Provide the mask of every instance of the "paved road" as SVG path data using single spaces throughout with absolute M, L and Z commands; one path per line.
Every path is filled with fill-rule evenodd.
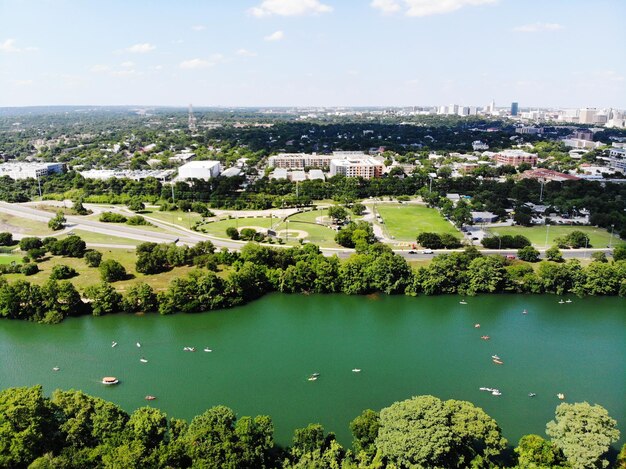
M 209 240 L 219 249 L 224 247 L 230 250 L 240 250 L 247 242 L 229 240 L 200 233 L 150 217 L 146 217 L 152 223 L 161 228 L 166 232 L 157 232 L 141 228 L 89 220 L 79 216 L 66 216 L 69 227 L 61 233 L 76 229 L 118 237 L 147 242 L 161 243 L 178 241 L 185 244 L 193 245 L 201 241 Z M 36 209 L 24 204 L 12 204 L 0 201 L 0 211 L 28 219 L 45 222 L 54 217 L 53 213 Z M 610 248 L 598 249 L 562 250 L 563 258 L 590 258 L 593 252 L 599 252 L 611 253 Z M 429 259 L 438 254 L 453 251 L 445 250 L 437 250 L 432 254 L 424 254 L 419 251 L 414 254 L 410 254 L 408 249 L 398 249 L 393 251 L 409 260 L 416 260 Z M 328 256 L 337 255 L 341 258 L 346 258 L 355 252 L 351 249 L 339 248 L 321 248 L 322 252 Z M 500 254 L 506 256 L 516 256 L 516 250 L 481 250 L 485 254 Z M 119 247 L 130 249 L 135 246 L 127 245 L 100 244 L 96 243 L 89 246 L 110 248 Z M 271 245 L 275 247 L 289 247 L 278 245 Z M 123 209 L 116 209 L 116 211 L 123 211 Z M 538 249 L 542 254 L 544 250 Z

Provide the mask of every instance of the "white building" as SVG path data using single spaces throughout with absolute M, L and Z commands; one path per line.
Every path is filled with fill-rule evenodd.
M 0 164 L 0 177 L 4 176 L 8 176 L 14 180 L 31 178 L 35 179 L 41 177 L 54 173 L 62 173 L 65 169 L 65 163 L 43 163 L 35 162 L 31 163 L 23 162 L 11 162 L 9 163 Z
M 477 140 L 472 142 L 472 147 L 474 151 L 487 150 L 489 149 L 489 145 L 479 140 Z
M 242 170 L 241 168 L 234 166 L 223 171 L 221 174 L 222 177 L 231 177 L 238 176 L 241 174 Z
M 596 142 L 589 140 L 577 138 L 568 138 L 562 140 L 565 145 L 572 148 L 589 149 L 593 149 L 598 148 L 604 144 L 601 142 Z
M 622 148 L 611 148 L 609 152 L 609 167 L 615 170 L 622 172 L 626 172 L 626 149 Z
M 309 181 L 310 180 L 325 180 L 324 174 L 322 170 L 316 169 L 311 169 L 308 174 Z
M 204 161 L 192 161 L 183 165 L 178 168 L 178 179 L 184 180 L 191 179 L 202 179 L 206 180 L 217 177 L 220 175 L 221 170 L 219 161 L 206 160 Z
M 348 177 L 361 177 L 365 179 L 369 179 L 382 176 L 383 164 L 370 156 L 365 158 L 351 158 L 333 159 L 330 163 L 330 176 L 341 175 Z

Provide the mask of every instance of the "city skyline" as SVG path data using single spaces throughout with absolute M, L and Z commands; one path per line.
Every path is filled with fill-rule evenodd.
M 484 106 L 494 100 L 499 108 L 518 102 L 520 107 L 603 107 L 626 108 L 625 68 L 620 47 L 626 35 L 620 23 L 626 15 L 625 2 L 610 0 L 595 3 L 560 0 L 544 4 L 537 1 L 489 0 L 383 0 L 343 2 L 336 0 L 251 0 L 205 5 L 185 2 L 174 5 L 164 1 L 84 5 L 74 0 L 25 2 L 17 0 L 0 0 L 0 106 L 69 105 L 119 105 L 210 106 L 433 106 L 449 103 Z

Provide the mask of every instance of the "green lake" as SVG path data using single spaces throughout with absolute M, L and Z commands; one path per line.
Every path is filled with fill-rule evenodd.
M 240 308 L 196 315 L 82 317 L 53 326 L 6 320 L 0 323 L 0 388 L 42 384 L 47 395 L 57 388 L 76 389 L 113 401 L 128 411 L 149 404 L 164 410 L 170 416 L 190 419 L 212 405 L 225 404 L 241 415 L 269 414 L 274 420 L 277 442 L 289 443 L 294 429 L 315 422 L 336 433 L 343 445 L 351 445 L 348 423 L 366 407 L 377 410 L 414 395 L 431 394 L 440 398 L 472 401 L 497 420 L 511 444 L 528 432 L 544 435 L 545 423 L 553 418 L 559 392 L 565 394 L 567 402 L 586 401 L 603 405 L 619 423 L 623 442 L 626 438 L 626 302 L 619 298 L 573 298 L 571 303 L 560 304 L 555 296 L 494 295 L 469 298 L 464 306 L 456 296 L 433 297 L 314 295 L 309 296 L 272 294 Z M 103 376 L 116 376 L 121 384 L 107 387 L 100 383 Z M 498 388 L 502 394 L 497 397 L 479 387 Z M 493 364 L 491 355 L 498 355 L 504 364 Z M 313 373 L 321 373 L 316 381 L 306 380 Z M 158 397 L 149 403 L 143 399 L 147 394 Z M 185 351 L 184 347 L 195 347 L 195 352 Z

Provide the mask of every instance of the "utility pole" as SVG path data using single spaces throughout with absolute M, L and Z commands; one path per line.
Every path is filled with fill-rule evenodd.
M 171 187 L 172 203 L 175 203 L 174 190 L 174 182 L 172 182 Z

